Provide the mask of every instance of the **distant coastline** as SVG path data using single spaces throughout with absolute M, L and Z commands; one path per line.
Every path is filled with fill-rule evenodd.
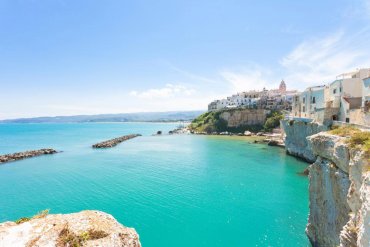
M 43 117 L 24 118 L 0 120 L 0 123 L 114 123 L 137 122 L 164 123 L 183 122 L 190 122 L 205 111 L 198 110 L 200 111 L 180 111 L 158 112 L 144 112 L 132 113 L 110 114 L 88 115 L 65 116 Z

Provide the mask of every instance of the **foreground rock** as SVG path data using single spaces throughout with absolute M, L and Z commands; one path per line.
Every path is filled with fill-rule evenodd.
M 132 135 L 127 135 L 120 137 L 109 140 L 92 145 L 93 148 L 106 148 L 113 147 L 122 142 L 142 135 L 138 134 L 130 134 Z
M 41 218 L 32 219 L 23 223 L 7 222 L 0 224 L 0 247 L 18 246 L 33 247 L 51 247 L 84 246 L 137 247 L 141 246 L 138 235 L 134 229 L 125 227 L 116 221 L 111 215 L 98 211 L 82 211 L 82 212 L 70 214 L 64 214 L 47 215 Z
M 288 154 L 301 158 L 311 163 L 313 163 L 316 159 L 309 142 L 306 138 L 317 133 L 328 130 L 326 126 L 315 123 L 310 123 L 301 121 L 289 120 L 281 120 L 281 127 L 286 135 L 285 140 L 285 147 Z
M 350 149 L 346 143 L 345 138 L 325 133 L 319 133 L 308 138 L 309 144 L 312 148 L 313 155 L 317 157 L 316 161 L 309 168 L 309 175 L 310 183 L 309 188 L 310 208 L 309 219 L 306 232 L 311 242 L 314 247 L 329 246 L 351 247 L 349 246 L 370 247 L 370 167 L 369 160 L 364 151 L 357 149 Z
M 34 157 L 42 155 L 51 154 L 57 153 L 57 151 L 53 149 L 39 149 L 41 150 L 36 150 L 21 152 L 11 154 L 1 155 L 0 156 L 0 164 L 2 163 L 14 161 L 23 159 L 28 158 Z

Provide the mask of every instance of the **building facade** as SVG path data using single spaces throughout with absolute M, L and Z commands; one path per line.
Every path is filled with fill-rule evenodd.
M 370 69 L 361 69 L 356 71 L 339 75 L 333 82 L 328 85 L 307 88 L 305 91 L 293 98 L 292 109 L 292 117 L 308 118 L 320 123 L 329 123 L 332 121 L 339 121 L 349 123 L 364 125 L 370 125 L 367 108 L 369 97 L 369 85 Z
M 280 84 L 279 89 L 266 90 L 265 88 L 261 91 L 256 91 L 254 90 L 242 92 L 236 94 L 228 97 L 226 99 L 216 100 L 212 102 L 208 105 L 208 111 L 215 111 L 220 110 L 226 108 L 238 108 L 238 107 L 259 109 L 282 110 L 291 110 L 291 106 L 293 101 L 293 96 L 298 92 L 294 90 L 292 91 L 287 91 L 286 84 L 283 79 Z

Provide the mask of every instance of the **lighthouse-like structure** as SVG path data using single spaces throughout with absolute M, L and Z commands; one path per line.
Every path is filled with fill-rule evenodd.
M 286 85 L 284 80 L 282 80 L 279 87 L 279 92 L 283 94 L 286 93 Z

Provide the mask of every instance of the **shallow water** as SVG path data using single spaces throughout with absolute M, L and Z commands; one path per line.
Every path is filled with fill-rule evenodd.
M 284 149 L 258 144 L 251 144 L 251 139 L 240 137 L 177 135 L 150 136 L 158 130 L 165 132 L 174 128 L 177 124 L 135 123 L 101 124 L 94 123 L 86 124 L 0 124 L 0 154 L 50 147 L 64 152 L 0 165 L 0 221 L 13 220 L 23 216 L 30 216 L 46 208 L 50 209 L 52 213 L 69 213 L 87 209 L 101 210 L 111 214 L 124 225 L 133 227 L 138 231 L 143 247 L 166 246 L 231 246 L 309 246 L 304 232 L 308 211 L 308 184 L 307 177 L 296 175 L 308 165 L 285 154 Z M 96 142 L 131 133 L 140 133 L 145 135 L 125 142 L 111 149 L 95 150 L 89 147 Z

